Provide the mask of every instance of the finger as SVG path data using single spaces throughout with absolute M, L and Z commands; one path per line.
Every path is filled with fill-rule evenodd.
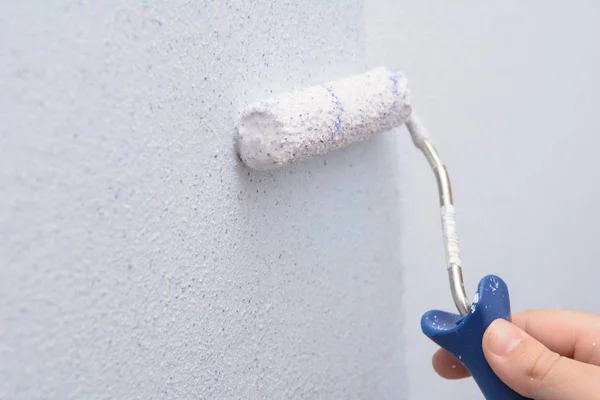
M 534 310 L 513 314 L 513 322 L 550 349 L 562 355 L 582 362 L 600 366 L 600 316 L 581 312 L 557 310 Z
M 587 364 L 566 358 L 552 351 L 514 324 L 498 319 L 491 324 L 484 334 L 483 343 L 484 354 L 495 373 L 509 386 L 523 396 L 540 400 L 600 400 L 600 367 Z
M 470 376 L 470 374 L 462 364 L 454 357 L 444 349 L 439 349 L 433 356 L 432 361 L 433 367 L 436 372 L 442 377 L 448 379 L 461 379 Z
M 572 311 L 554 310 L 534 310 L 513 314 L 513 322 L 550 349 L 564 356 L 586 363 L 600 365 L 600 317 L 592 314 Z M 434 370 L 441 376 L 447 379 L 460 379 L 470 376 L 467 370 L 456 359 L 443 349 L 439 349 L 434 355 L 432 361 Z

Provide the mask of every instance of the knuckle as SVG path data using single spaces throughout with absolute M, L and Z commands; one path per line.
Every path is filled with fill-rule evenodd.
M 561 361 L 562 356 L 552 351 L 541 351 L 536 357 L 527 372 L 530 379 L 536 385 L 545 385 L 549 377 L 552 376 L 552 373 Z
M 573 356 L 572 358 L 582 363 L 596 365 L 600 366 L 600 353 L 596 353 L 599 349 L 596 348 L 596 342 L 595 335 L 596 334 L 592 333 L 577 339 L 574 348 Z

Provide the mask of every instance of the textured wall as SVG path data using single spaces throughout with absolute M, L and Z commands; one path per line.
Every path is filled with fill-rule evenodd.
M 497 273 L 508 282 L 515 311 L 538 307 L 567 308 L 600 313 L 600 299 L 597 295 L 600 225 L 597 203 L 600 196 L 600 173 L 596 165 L 600 143 L 600 45 L 600 3 L 593 0 L 570 2 L 550 1 L 454 2 L 373 0 L 365 3 L 368 60 L 373 63 L 397 63 L 408 76 L 416 108 L 420 110 L 449 169 L 453 182 L 467 291 L 472 295 L 479 280 L 488 273 Z M 409 148 L 410 139 L 404 136 L 401 148 L 401 205 L 403 233 L 401 243 L 405 288 L 407 362 L 411 399 L 481 399 L 473 381 L 444 382 L 431 370 L 430 357 L 436 347 L 420 333 L 419 319 L 424 311 L 434 308 L 454 310 L 445 272 L 435 181 L 422 155 Z
M 405 130 L 282 171 L 256 174 L 240 166 L 232 150 L 233 111 L 240 105 L 271 93 L 330 79 L 380 64 L 397 64 L 407 74 L 415 99 L 453 176 L 468 292 L 485 273 L 496 272 L 509 282 L 515 308 L 562 307 L 598 312 L 600 304 L 594 297 L 600 218 L 596 211 L 598 171 L 593 165 L 598 145 L 600 90 L 599 10 L 597 2 L 507 1 L 495 5 L 381 0 L 358 1 L 248 2 L 32 1 L 0 4 L 0 265 L 0 399 L 192 398 L 224 399 L 303 398 L 404 398 L 409 384 L 411 398 L 480 398 L 472 382 L 444 382 L 431 371 L 429 358 L 435 347 L 419 333 L 419 317 L 428 308 L 453 308 L 445 277 L 434 179 L 422 155 L 413 149 Z
M 38 0 L 0 4 L 0 284 L 0 399 L 119 399 L 180 398 L 227 399 L 322 398 L 403 398 L 405 391 L 399 238 L 401 228 L 398 207 L 396 140 L 393 134 L 280 172 L 256 174 L 240 166 L 232 149 L 233 118 L 236 107 L 276 91 L 287 90 L 365 69 L 363 9 L 360 1 L 253 1 L 176 2 Z

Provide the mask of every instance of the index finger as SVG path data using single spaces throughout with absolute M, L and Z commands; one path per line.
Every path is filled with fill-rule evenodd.
M 600 316 L 588 313 L 564 310 L 532 310 L 513 314 L 513 322 L 539 341 L 551 350 L 561 355 L 581 362 L 600 366 Z

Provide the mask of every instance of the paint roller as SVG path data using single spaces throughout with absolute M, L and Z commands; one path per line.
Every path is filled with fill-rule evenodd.
M 251 168 L 258 170 L 270 170 L 287 166 L 317 155 L 321 155 L 371 138 L 377 134 L 405 125 L 416 147 L 422 151 L 437 179 L 440 204 L 441 218 L 450 288 L 458 314 L 435 310 L 428 311 L 422 316 L 421 327 L 424 334 L 459 360 L 471 374 L 487 400 L 525 399 L 506 385 L 496 376 L 486 360 L 482 348 L 482 337 L 488 326 L 499 317 L 511 321 L 509 294 L 506 283 L 498 276 L 488 275 L 481 280 L 471 303 L 465 292 L 451 185 L 448 172 L 418 115 L 412 110 L 411 95 L 406 77 L 397 69 L 378 67 L 365 73 L 275 96 L 249 105 L 241 111 L 235 141 L 236 149 L 240 159 Z

